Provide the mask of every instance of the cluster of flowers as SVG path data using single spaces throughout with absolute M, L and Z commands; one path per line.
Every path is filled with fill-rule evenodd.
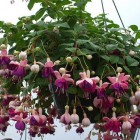
M 90 98 L 90 93 L 94 93 L 96 92 L 97 96 L 93 99 L 93 103 L 88 109 L 93 111 L 93 106 L 100 109 L 102 113 L 106 114 L 112 109 L 113 113 L 112 118 L 104 117 L 102 119 L 102 123 L 96 123 L 86 139 L 86 140 L 90 140 L 91 132 L 95 129 L 100 131 L 97 134 L 99 138 L 103 138 L 105 140 L 110 140 L 113 138 L 121 139 L 119 133 L 123 133 L 126 139 L 130 137 L 131 133 L 140 125 L 140 118 L 138 113 L 132 113 L 125 112 L 127 114 L 116 117 L 116 109 L 114 106 L 114 101 L 120 102 L 122 96 L 126 98 L 130 97 L 125 93 L 129 88 L 129 81 L 130 75 L 125 75 L 125 73 L 122 73 L 122 68 L 118 67 L 116 71 L 117 73 L 115 77 L 107 77 L 109 82 L 104 82 L 98 77 L 90 77 L 90 69 L 79 73 L 81 79 L 76 81 L 72 79 L 70 74 L 68 74 L 66 68 L 60 68 L 58 72 L 54 70 L 54 66 L 60 62 L 57 61 L 53 63 L 48 56 L 46 63 L 44 65 L 43 63 L 34 61 L 34 64 L 30 66 L 27 62 L 27 56 L 26 52 L 20 52 L 18 56 L 19 61 L 18 63 L 17 58 L 12 55 L 8 55 L 7 51 L 7 47 L 5 45 L 1 45 L 0 62 L 0 76 L 4 79 L 11 78 L 15 82 L 17 82 L 26 76 L 26 69 L 31 69 L 32 72 L 37 73 L 40 71 L 40 64 L 43 68 L 42 73 L 42 77 L 47 78 L 52 82 L 55 79 L 54 83 L 56 87 L 56 91 L 58 94 L 62 94 L 66 93 L 70 83 L 71 84 L 77 86 L 83 90 L 84 94 L 84 98 Z M 5 94 L 1 96 L 2 100 L 1 104 L 0 121 L 0 130 L 5 132 L 8 125 L 9 119 L 15 121 L 15 127 L 21 134 L 26 128 L 26 126 L 29 126 L 29 134 L 34 137 L 38 134 L 54 134 L 55 131 L 53 118 L 58 116 L 56 108 L 52 107 L 47 115 L 42 115 L 42 108 L 34 108 L 31 104 L 31 95 L 27 95 L 21 99 L 17 96 L 9 95 L 6 90 L 1 86 L 0 89 Z M 73 107 L 73 113 L 71 116 L 69 113 L 69 107 L 67 104 L 65 107 L 65 112 L 60 118 L 60 122 L 66 125 L 66 129 L 70 129 L 72 124 L 80 124 L 76 130 L 77 133 L 81 133 L 84 132 L 83 127 L 88 127 L 91 123 L 86 113 L 83 110 L 83 115 L 84 117 L 81 123 L 79 123 L 79 117 L 76 113 L 76 106 Z M 133 93 L 129 100 L 132 106 L 137 105 L 139 110 L 140 96 L 140 89 L 138 88 L 135 94 Z M 106 94 L 107 87 L 113 91 L 113 94 L 109 95 Z M 72 57 L 67 57 L 66 59 L 67 63 L 72 61 Z M 86 59 L 90 59 L 93 57 L 89 55 Z M 3 84 L 3 81 L 1 80 L 1 85 Z

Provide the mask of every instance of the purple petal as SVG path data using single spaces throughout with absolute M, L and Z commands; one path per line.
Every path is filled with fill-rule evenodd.
M 15 128 L 22 131 L 25 130 L 25 123 L 22 121 L 17 121 L 15 125 Z
M 26 72 L 25 67 L 19 66 L 18 65 L 17 69 L 14 70 L 12 74 L 22 78 L 26 75 Z
M 48 78 L 50 76 L 54 76 L 54 71 L 52 67 L 45 67 L 43 70 L 42 75 L 43 77 Z

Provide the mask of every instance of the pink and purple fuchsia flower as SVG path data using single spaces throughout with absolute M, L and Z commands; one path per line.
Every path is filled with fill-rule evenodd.
M 7 49 L 2 49 L 0 55 L 0 67 L 2 67 L 4 69 L 8 68 L 10 62 L 13 56 L 12 55 L 8 55 L 7 53 Z
M 96 88 L 97 92 L 97 97 L 95 97 L 93 101 L 93 105 L 98 108 L 100 108 L 101 112 L 105 113 L 106 115 L 108 113 L 109 109 L 111 109 L 113 107 L 114 99 L 113 97 L 107 95 L 106 92 L 107 94 L 106 88 L 108 87 L 109 83 L 108 82 L 102 83 L 102 80 L 99 81 L 99 87 L 97 84 Z
M 51 80 L 53 76 L 54 78 L 54 69 L 52 68 L 56 65 L 49 59 L 51 58 L 47 58 L 47 63 L 46 61 L 45 66 L 43 63 L 44 68 L 42 72 L 42 76 L 46 78 L 50 77 Z
M 70 79 L 71 75 L 69 74 L 67 74 L 63 73 L 61 77 L 61 75 L 58 71 L 54 71 L 54 73 L 57 79 L 55 80 L 55 84 L 57 88 L 56 92 L 58 89 L 59 93 L 64 93 L 68 88 L 68 86 L 69 82 L 73 84 L 74 84 L 74 81 L 71 77 Z
M 27 65 L 27 60 L 21 60 L 20 63 L 16 61 L 11 61 L 9 65 L 9 69 L 11 70 L 12 76 L 13 74 L 15 81 L 17 78 L 17 80 L 24 77 L 26 74 L 26 67 L 29 67 L 28 63 Z
M 88 93 L 93 93 L 95 91 L 96 87 L 96 83 L 100 82 L 99 81 L 99 77 L 94 77 L 90 78 L 90 71 L 88 70 L 85 72 L 80 72 L 79 75 L 81 76 L 81 80 L 79 80 L 76 82 L 76 86 L 77 84 L 86 94 L 85 95 L 87 99 L 88 97 Z
M 111 82 L 110 89 L 113 89 L 115 93 L 115 96 L 119 97 L 118 98 L 122 96 L 122 94 L 123 96 L 125 92 L 128 88 L 128 80 L 130 76 L 131 75 L 126 75 L 123 73 L 118 73 L 117 77 L 108 77 L 109 81 Z

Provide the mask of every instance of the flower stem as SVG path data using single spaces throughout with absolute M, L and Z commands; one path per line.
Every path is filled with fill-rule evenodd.
M 77 57 L 83 70 L 84 72 L 85 70 L 80 59 L 78 58 L 80 57 Z
M 40 40 L 44 51 L 47 56 L 48 57 L 49 57 L 48 53 L 46 51 L 42 40 Z

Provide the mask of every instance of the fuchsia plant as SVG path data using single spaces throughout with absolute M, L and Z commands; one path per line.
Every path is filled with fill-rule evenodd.
M 113 108 L 113 114 L 112 118 L 107 117 L 103 117 L 103 120 L 106 121 L 102 126 L 104 130 L 102 133 L 97 133 L 97 135 L 105 140 L 108 140 L 114 138 L 120 139 L 119 133 L 123 133 L 126 137 L 130 137 L 132 128 L 138 121 L 138 116 L 134 117 L 134 119 L 130 118 L 129 114 L 125 116 L 119 116 L 119 119 L 116 115 L 116 108 L 114 107 L 115 99 L 119 100 L 122 96 L 127 97 L 126 92 L 129 87 L 129 82 L 128 82 L 130 75 L 126 75 L 123 73 L 118 72 L 117 77 L 107 77 L 110 81 L 104 81 L 97 76 L 90 78 L 90 69 L 85 72 L 80 72 L 81 80 L 74 80 L 71 74 L 67 74 L 67 70 L 64 68 L 60 68 L 58 72 L 54 69 L 55 65 L 48 57 L 46 62 L 44 66 L 44 64 L 40 62 L 35 62 L 34 65 L 41 64 L 39 66 L 43 66 L 42 75 L 45 78 L 49 78 L 49 82 L 53 82 L 56 87 L 56 92 L 58 92 L 58 98 L 61 93 L 69 96 L 67 92 L 70 86 L 79 86 L 83 91 L 85 95 L 83 98 L 88 99 L 92 99 L 92 95 L 94 97 L 92 106 L 100 109 L 101 113 L 106 114 Z M 30 95 L 22 98 L 21 100 L 18 96 L 14 95 L 9 95 L 6 92 L 2 98 L 1 116 L 0 121 L 1 131 L 5 131 L 5 130 L 8 125 L 8 119 L 15 121 L 15 128 L 22 134 L 25 129 L 29 129 L 30 136 L 34 137 L 38 134 L 54 134 L 55 130 L 54 126 L 55 127 L 53 119 L 57 116 L 53 110 L 53 107 L 48 114 L 44 115 L 41 107 L 37 108 L 32 108 L 28 101 L 32 100 Z M 2 50 L 1 63 L 5 65 L 4 68 L 2 64 L 1 70 L 8 69 L 9 71 L 9 75 L 16 83 L 27 75 L 26 72 L 30 66 L 27 63 L 27 58 L 26 53 L 21 52 L 19 55 L 20 61 L 19 63 L 13 56 L 11 61 L 9 55 Z M 65 112 L 60 118 L 60 122 L 66 125 L 66 130 L 71 129 L 72 124 L 73 124 L 79 127 L 76 130 L 77 133 L 83 133 L 85 127 L 87 127 L 91 124 L 90 120 L 87 115 L 84 111 L 84 107 L 80 105 L 83 112 L 83 118 L 80 124 L 79 116 L 76 112 L 76 102 L 78 98 L 76 94 L 75 99 L 75 104 L 72 115 L 69 114 L 70 107 L 67 104 L 65 107 Z M 132 105 L 137 105 L 139 102 L 139 88 L 136 93 L 131 98 L 130 96 L 130 101 Z M 32 64 L 31 69 L 32 72 L 38 73 L 40 69 L 38 65 L 38 70 L 33 71 Z M 113 89 L 112 93 L 108 95 L 108 89 Z M 39 92 L 38 88 L 34 89 L 34 93 Z M 98 128 L 94 126 L 91 132 L 95 129 L 99 129 L 101 126 Z M 91 133 L 90 134 L 86 139 L 90 139 Z M 4 61 L 6 56 L 8 61 Z M 2 89 L 5 93 L 7 89 Z M 28 111 L 31 110 L 31 113 Z
M 30 137 L 39 137 L 43 138 L 43 135 L 50 134 L 55 134 L 55 119 L 59 119 L 59 122 L 65 126 L 66 131 L 73 129 L 79 134 L 85 133 L 86 128 L 93 125 L 91 130 L 84 140 L 89 140 L 96 135 L 98 139 L 107 140 L 118 139 L 129 140 L 129 137 L 133 137 L 134 133 L 140 125 L 140 88 L 139 84 L 140 76 L 139 65 L 140 59 L 140 46 L 137 42 L 140 32 L 137 26 L 133 25 L 126 29 L 121 28 L 111 20 L 107 19 L 106 28 L 103 23 L 105 18 L 102 14 L 95 18 L 92 18 L 89 13 L 85 11 L 85 6 L 90 0 L 83 1 L 73 0 L 58 1 L 58 0 L 37 1 L 29 0 L 28 7 L 31 10 L 35 3 L 39 3 L 42 7 L 34 16 L 26 17 L 21 17 L 16 25 L 0 21 L 0 31 L 4 34 L 0 41 L 0 127 L 0 131 L 4 133 L 12 120 L 16 129 L 22 135 L 24 131 L 29 133 Z M 47 19 L 53 19 L 50 21 Z

